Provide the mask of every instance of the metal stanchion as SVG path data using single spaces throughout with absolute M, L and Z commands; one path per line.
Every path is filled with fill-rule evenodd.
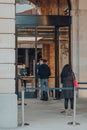
M 22 85 L 22 126 L 24 126 L 24 87 Z
M 26 125 L 30 125 L 28 123 L 24 123 L 24 87 L 22 85 L 22 126 Z
M 68 122 L 69 125 L 75 125 L 73 126 L 77 125 L 80 125 L 80 123 L 76 122 L 76 98 L 77 90 L 74 86 L 74 103 L 73 116 L 73 121 L 72 122 Z M 24 89 L 25 89 L 23 85 L 22 88 L 22 126 L 26 125 L 30 125 L 28 123 L 24 123 Z M 41 89 L 43 88 L 31 88 L 37 90 Z M 50 88 L 52 89 L 56 89 L 54 90 L 58 89 L 60 88 L 55 88 L 57 89 L 53 88 Z M 63 87 L 62 89 L 66 90 L 66 88 L 64 89 Z M 46 89 L 48 89 L 47 87 Z M 69 87 L 68 89 L 70 89 Z M 30 88 L 29 87 L 29 89 L 30 89 Z
M 76 90 L 74 86 L 74 105 L 73 118 L 73 125 L 76 125 Z
M 68 122 L 69 125 L 80 125 L 80 123 L 76 122 L 76 95 L 77 91 L 75 87 L 74 88 L 74 104 L 73 117 L 73 121 L 72 122 Z

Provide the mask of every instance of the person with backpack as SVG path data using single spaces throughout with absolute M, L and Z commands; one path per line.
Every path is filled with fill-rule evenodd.
M 48 93 L 47 89 L 44 88 L 48 88 L 48 79 L 51 74 L 50 69 L 50 68 L 47 64 L 47 60 L 45 59 L 43 59 L 43 64 L 41 64 L 39 69 L 38 74 L 40 79 L 41 89 L 41 100 L 48 100 Z

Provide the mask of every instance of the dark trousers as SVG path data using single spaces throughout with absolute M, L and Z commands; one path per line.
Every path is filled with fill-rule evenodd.
M 67 108 L 68 110 L 68 104 L 70 100 L 70 108 L 73 109 L 73 104 L 74 106 L 73 102 L 74 104 L 74 99 L 72 98 L 65 98 L 64 105 L 66 110 Z

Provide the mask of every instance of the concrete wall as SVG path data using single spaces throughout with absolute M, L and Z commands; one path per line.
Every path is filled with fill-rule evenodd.
M 85 82 L 87 82 L 87 28 L 86 30 L 87 26 L 87 5 L 86 7 L 87 3 L 87 0 L 82 0 L 84 1 L 80 0 L 79 1 L 79 53 L 80 51 L 79 56 L 79 65 L 80 63 L 79 69 L 80 71 L 79 76 L 79 80 Z M 83 97 L 87 97 L 87 90 L 83 90 L 79 92 L 79 95 Z M 86 87 L 87 89 L 87 84 L 85 85 L 81 85 L 81 87 Z
M 76 0 L 78 1 L 72 0 L 72 37 L 73 51 L 72 55 L 73 63 L 74 72 L 75 72 L 77 79 L 80 82 L 87 82 L 87 58 L 86 60 L 87 56 L 87 28 L 86 30 L 87 26 L 87 5 L 86 7 L 87 3 L 87 0 Z M 87 97 L 87 90 L 80 90 L 79 93 L 79 97 Z M 87 83 L 86 85 L 80 85 L 80 87 L 87 87 Z
M 3 128 L 13 128 L 17 127 L 17 96 L 15 94 L 15 0 L 0 0 L 0 127 Z

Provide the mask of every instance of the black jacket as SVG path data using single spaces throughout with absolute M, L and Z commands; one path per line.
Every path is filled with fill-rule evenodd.
M 38 74 L 41 80 L 42 79 L 48 79 L 50 75 L 51 75 L 49 66 L 46 64 L 42 64 L 39 69 Z
M 67 72 L 67 76 L 66 77 L 62 75 L 61 76 L 61 81 L 63 85 L 63 88 L 68 88 L 66 89 L 71 88 L 73 90 L 63 90 L 63 94 L 64 98 L 73 98 L 74 94 L 74 90 L 73 92 L 74 88 L 73 82 L 73 78 L 72 74 Z

